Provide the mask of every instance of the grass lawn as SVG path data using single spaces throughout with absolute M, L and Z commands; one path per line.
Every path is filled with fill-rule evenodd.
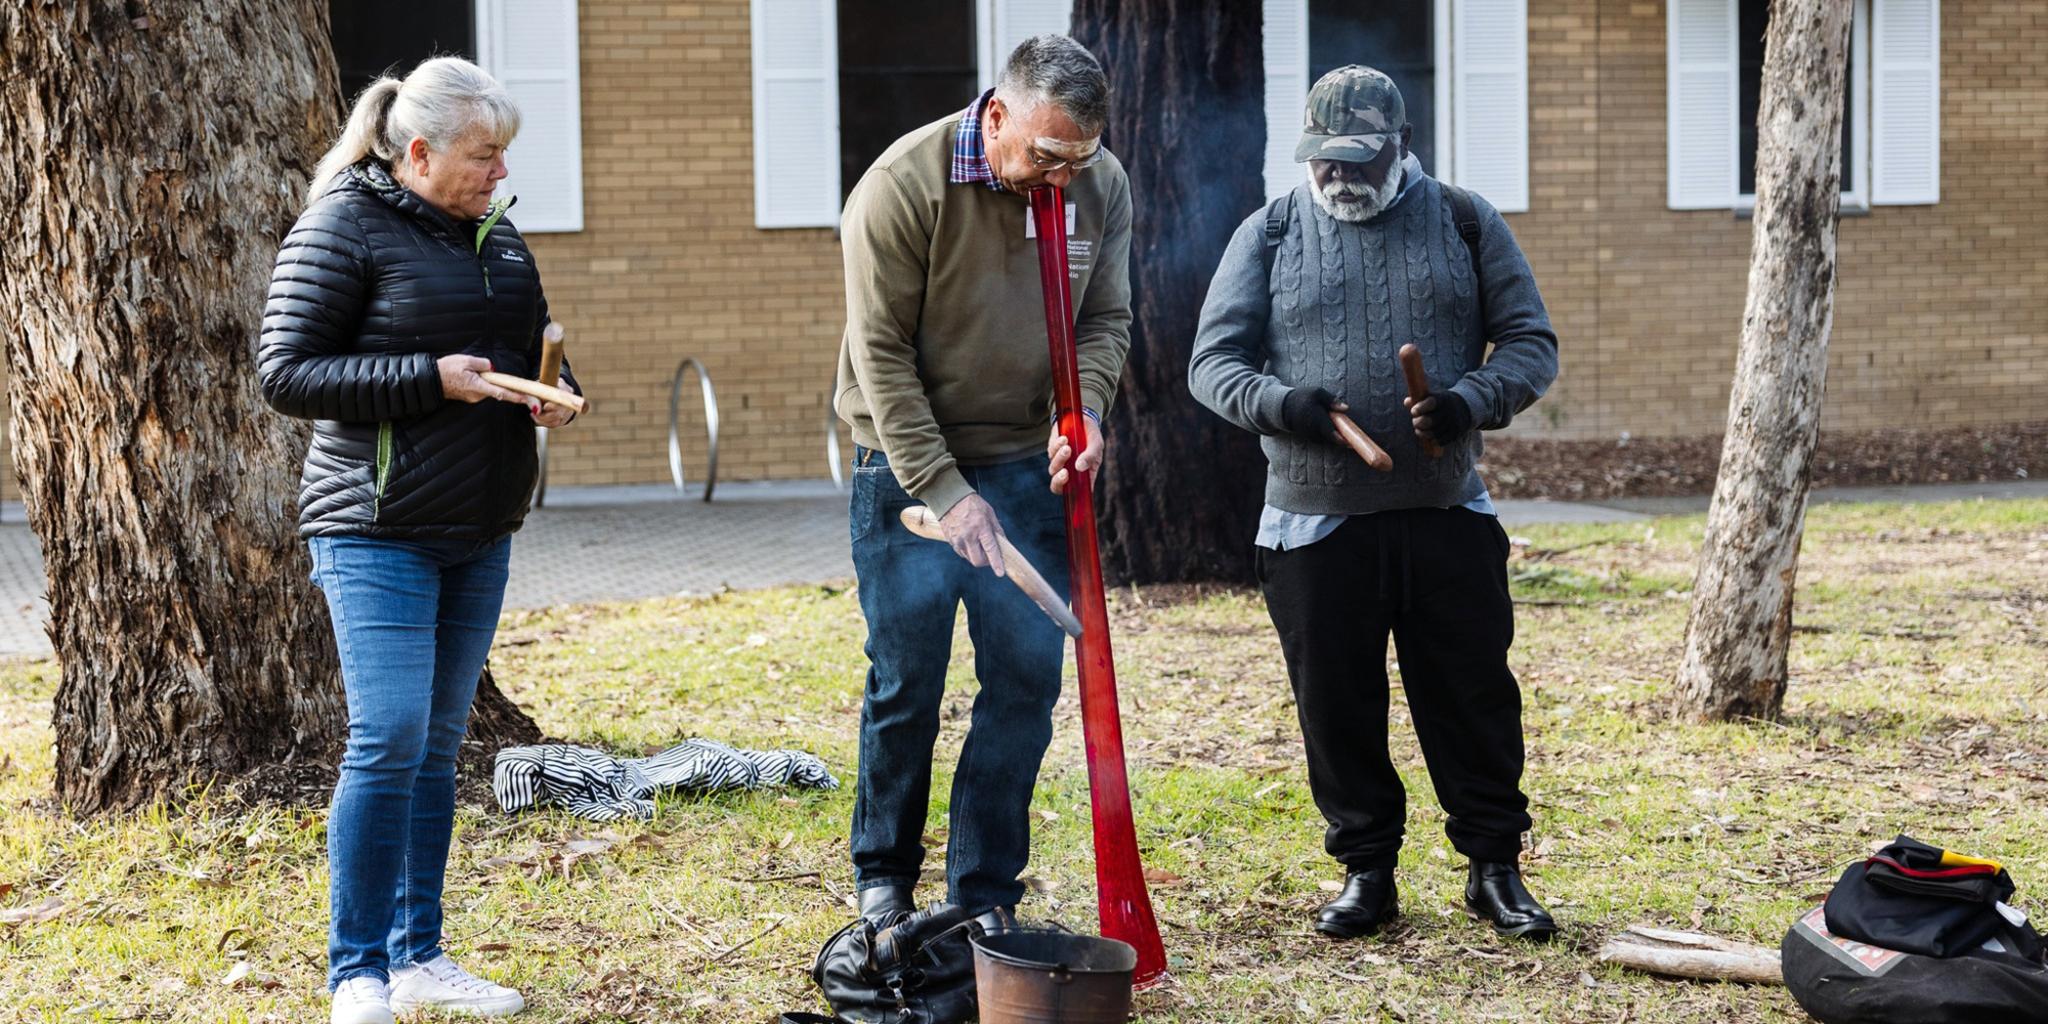
M 1899 832 L 2007 862 L 2037 918 L 2048 890 L 2048 501 L 1816 508 L 1805 539 L 1790 694 L 1782 723 L 1702 726 L 1674 721 L 1665 700 L 1680 648 L 1701 518 L 1515 531 L 1519 631 L 1513 662 L 1525 690 L 1532 885 L 1566 926 L 1550 948 L 1502 942 L 1459 911 L 1462 879 L 1397 689 L 1395 755 L 1410 785 L 1410 830 L 1400 870 L 1404 918 L 1382 939 L 1340 944 L 1317 937 L 1306 922 L 1340 875 L 1323 854 L 1283 665 L 1258 595 L 1237 590 L 1118 591 L 1111 601 L 1137 818 L 1174 980 L 1138 998 L 1144 1021 L 1744 1022 L 1804 1019 L 1783 990 L 1653 979 L 1599 964 L 1592 951 L 1628 923 L 1675 925 L 1773 945 L 1848 863 Z M 805 974 L 818 944 L 849 916 L 845 832 L 853 798 L 847 788 L 827 793 L 760 793 L 668 802 L 654 822 L 598 826 L 553 813 L 507 819 L 483 804 L 462 808 L 448 886 L 448 946 L 466 965 L 525 990 L 529 1021 L 769 1021 L 780 1009 L 821 1009 Z M 0 925 L 0 1020 L 324 1021 L 324 812 L 245 807 L 203 796 L 187 807 L 77 822 L 50 808 L 52 663 L 0 668 L 0 911 L 45 907 L 47 919 Z M 863 661 L 858 603 L 843 585 L 585 607 L 507 616 L 492 663 L 500 681 L 553 735 L 636 753 L 697 734 L 744 745 L 809 748 L 851 782 Z M 1086 782 L 1071 684 L 1037 793 L 1030 915 L 1092 929 L 1094 914 Z M 948 777 L 975 684 L 961 629 L 928 839 L 943 845 Z

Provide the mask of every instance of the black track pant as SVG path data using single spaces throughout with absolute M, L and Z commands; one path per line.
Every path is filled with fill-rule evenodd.
M 1327 823 L 1326 850 L 1352 870 L 1394 866 L 1403 835 L 1406 793 L 1388 754 L 1386 643 L 1392 633 L 1413 724 L 1440 802 L 1448 815 L 1446 831 L 1456 849 L 1476 861 L 1514 861 L 1531 822 L 1519 784 L 1524 762 L 1520 693 L 1505 659 L 1513 637 L 1513 612 L 1506 576 L 1508 539 L 1494 517 L 1460 508 L 1399 510 L 1352 517 L 1322 541 L 1289 551 L 1257 550 L 1258 571 L 1268 608 L 1282 644 L 1303 728 L 1312 794 Z

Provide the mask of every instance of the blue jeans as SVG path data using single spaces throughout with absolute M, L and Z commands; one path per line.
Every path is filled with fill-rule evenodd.
M 946 879 L 949 902 L 976 908 L 1016 904 L 1025 890 L 1017 877 L 1029 860 L 1029 804 L 1044 751 L 1051 738 L 1051 712 L 1060 692 L 1065 634 L 1011 583 L 965 561 L 946 544 L 913 536 L 899 521 L 901 510 L 919 504 L 900 487 L 881 453 L 858 448 L 849 519 L 859 598 L 869 629 L 866 652 L 870 662 L 861 719 L 858 781 L 850 844 L 857 888 L 916 883 L 925 853 L 921 839 L 928 808 L 932 759 L 957 610 L 965 602 L 979 688 L 951 789 Z M 1007 537 L 1063 595 L 1069 587 L 1063 499 L 1048 492 L 1047 459 L 1041 455 L 995 465 L 960 468 L 970 485 L 995 509 Z
M 411 541 L 342 536 L 310 539 L 314 581 L 324 590 L 338 645 L 349 714 L 349 735 L 329 816 L 330 899 L 329 988 L 360 974 L 388 979 L 391 969 L 431 960 L 441 952 L 441 896 L 453 822 L 456 758 L 479 677 L 494 635 L 508 576 L 510 541 Z

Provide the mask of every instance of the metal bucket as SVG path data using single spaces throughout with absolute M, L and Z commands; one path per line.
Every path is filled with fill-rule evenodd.
M 1121 941 L 1051 929 L 1018 928 L 987 933 L 973 940 L 980 1024 L 1123 1024 L 1130 1015 L 1132 996 L 1132 977 L 1138 956 L 1133 948 Z

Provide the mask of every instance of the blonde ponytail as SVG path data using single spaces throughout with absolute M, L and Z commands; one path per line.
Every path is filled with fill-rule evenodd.
M 383 140 L 389 112 L 401 88 L 401 82 L 395 78 L 381 77 L 368 86 L 357 98 L 339 139 L 322 159 L 314 173 L 307 195 L 308 205 L 324 193 L 337 175 L 345 169 L 373 155 L 388 164 L 396 155 Z
M 413 138 L 424 138 L 432 149 L 445 149 L 471 131 L 480 130 L 499 146 L 508 146 L 520 127 L 520 113 L 501 84 L 476 64 L 458 57 L 437 57 L 421 63 L 403 82 L 389 77 L 378 78 L 359 95 L 338 140 L 319 162 L 306 195 L 308 205 L 322 196 L 344 170 L 372 156 L 388 168 L 400 159 Z

